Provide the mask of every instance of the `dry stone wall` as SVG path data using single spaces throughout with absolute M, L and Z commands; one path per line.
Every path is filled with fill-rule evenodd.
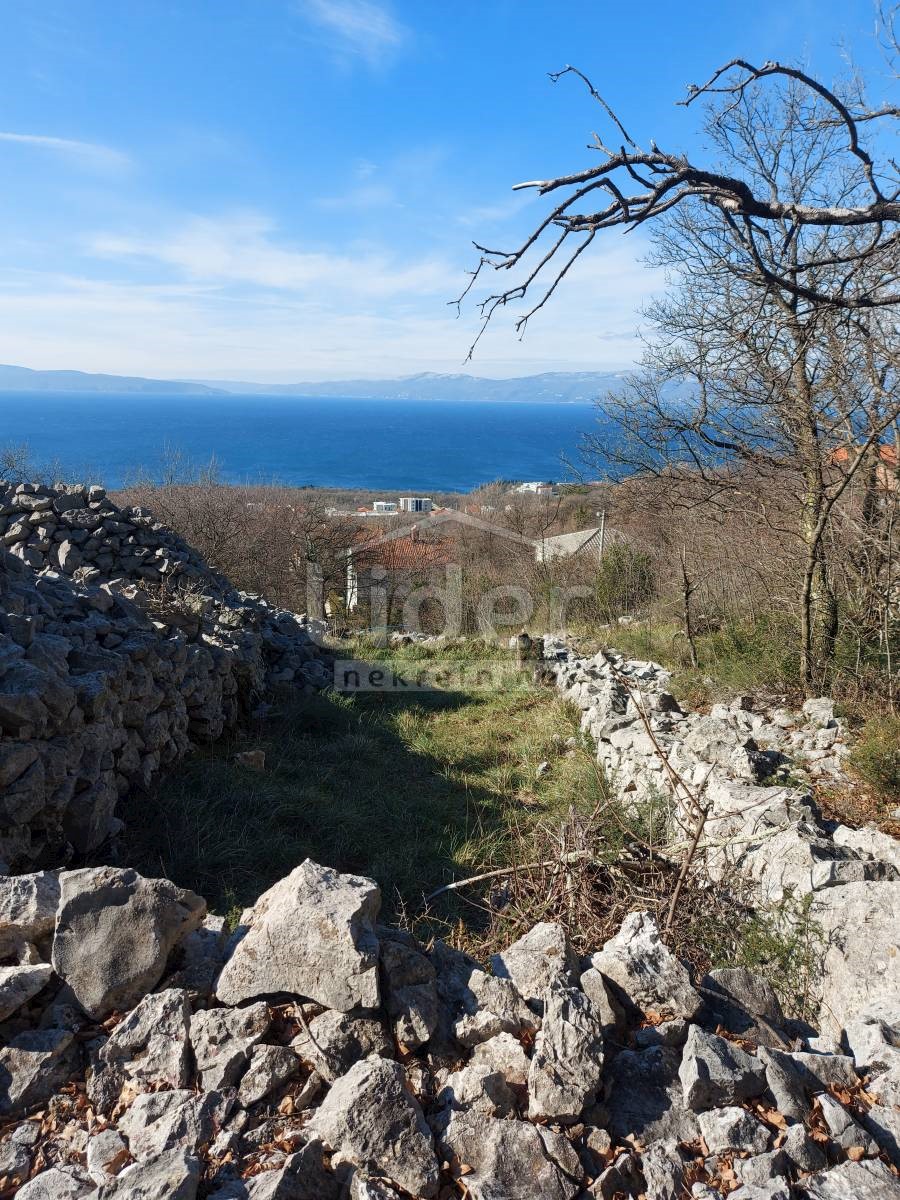
M 311 690 L 330 684 L 330 664 L 305 620 L 238 591 L 177 536 L 140 508 L 119 509 L 99 487 L 53 488 L 24 484 L 0 492 L 0 860 L 15 869 L 64 861 L 67 853 L 93 850 L 116 830 L 115 803 L 130 788 L 147 785 L 161 767 L 187 752 L 193 744 L 216 739 L 254 705 L 272 684 L 291 682 Z
M 582 708 L 582 728 L 596 741 L 598 761 L 623 795 L 665 797 L 684 824 L 691 824 L 686 792 L 665 769 L 664 757 L 691 792 L 708 805 L 705 864 L 715 879 L 738 877 L 752 884 L 761 903 L 772 906 L 789 898 L 809 905 L 809 916 L 821 940 L 822 963 L 818 981 L 821 1028 L 834 1044 L 849 1026 L 878 1021 L 888 1012 L 892 1028 L 900 1012 L 900 842 L 871 828 L 856 829 L 822 818 L 804 778 L 842 779 L 841 764 L 848 752 L 845 731 L 827 697 L 807 701 L 800 712 L 769 711 L 743 696 L 729 705 L 716 705 L 708 715 L 683 712 L 668 690 L 669 673 L 658 664 L 628 660 L 609 650 L 588 658 L 572 657 L 563 644 L 548 639 L 549 666 L 563 695 Z M 771 784 L 781 771 L 791 785 Z

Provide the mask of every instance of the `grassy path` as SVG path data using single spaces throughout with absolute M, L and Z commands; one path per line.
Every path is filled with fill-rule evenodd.
M 450 880 L 506 861 L 536 821 L 566 812 L 570 804 L 591 806 L 597 787 L 588 756 L 570 751 L 565 740 L 578 734 L 577 716 L 548 689 L 522 684 L 502 691 L 463 690 L 412 695 L 326 695 L 283 704 L 263 723 L 243 736 L 208 747 L 174 767 L 149 796 L 132 799 L 124 814 L 127 825 L 125 860 L 147 874 L 162 874 L 205 895 L 216 912 L 253 902 L 258 894 L 308 856 L 341 870 L 371 875 L 382 885 L 388 915 L 416 912 L 424 895 Z M 455 651 L 411 647 L 391 654 L 409 669 L 424 661 L 446 663 Z M 266 770 L 261 773 L 234 765 L 234 753 L 253 747 L 266 751 Z M 541 762 L 550 767 L 538 777 Z M 460 648 L 461 658 L 474 652 Z

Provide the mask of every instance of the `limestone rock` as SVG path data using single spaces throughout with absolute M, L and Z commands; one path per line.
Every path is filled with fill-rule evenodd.
M 0 1177 L 5 1176 L 11 1184 L 22 1184 L 27 1178 L 31 1169 L 33 1150 L 40 1136 L 40 1124 L 34 1121 L 26 1121 L 9 1129 L 0 1139 Z
M 784 1048 L 788 1043 L 783 1030 L 784 1018 L 778 998 L 767 981 L 745 968 L 730 968 L 711 971 L 702 981 L 704 1004 L 700 1017 L 702 1023 L 714 1031 L 720 1025 L 729 1032 L 746 1037 L 758 1043 Z
M 821 1026 L 836 1033 L 862 1009 L 880 999 L 888 1002 L 900 993 L 900 881 L 850 883 L 816 892 L 810 911 L 810 919 L 820 927 L 826 949 L 823 962 L 824 984 L 821 999 Z
M 492 956 L 491 963 L 494 976 L 511 980 L 522 997 L 530 1004 L 542 1005 L 545 991 L 560 976 L 568 985 L 577 983 L 579 974 L 577 960 L 572 950 L 564 929 L 556 923 L 542 922 L 537 924 L 503 952 Z
M 177 1150 L 127 1167 L 117 1177 L 101 1187 L 97 1200 L 183 1200 L 195 1200 L 200 1180 L 200 1161 L 186 1150 Z
M 681 1051 L 668 1047 L 656 1046 L 640 1052 L 626 1050 L 617 1054 L 607 1069 L 607 1105 L 609 1112 L 608 1130 L 621 1140 L 634 1137 L 646 1146 L 657 1141 L 691 1142 L 698 1136 L 699 1128 L 695 1114 L 685 1103 L 679 1075 Z
M 283 1086 L 298 1073 L 300 1063 L 297 1054 L 289 1047 L 277 1045 L 265 1045 L 257 1044 L 252 1051 L 249 1065 L 242 1078 L 238 1091 L 238 1101 L 242 1107 L 247 1108 L 261 1100 L 277 1089 Z
M 494 977 L 483 971 L 473 959 L 437 941 L 431 955 L 437 974 L 437 989 L 455 1038 L 463 1045 L 471 1047 L 505 1032 L 516 1035 L 524 1031 L 534 1031 L 540 1023 L 510 980 Z
M 403 1070 L 398 1064 L 379 1057 L 373 1057 L 357 1064 L 335 1082 L 307 1128 L 309 1134 L 320 1139 L 333 1150 L 333 1163 L 350 1163 L 367 1174 L 381 1177 L 416 1196 L 429 1197 L 436 1195 L 439 1186 L 438 1167 L 429 1130 L 419 1105 L 405 1088 Z
M 854 1147 L 859 1147 L 871 1156 L 877 1154 L 878 1147 L 874 1140 L 851 1115 L 842 1104 L 827 1092 L 823 1092 L 818 1098 L 819 1107 L 831 1138 L 842 1150 L 847 1151 Z
M 271 1017 L 265 1004 L 260 1002 L 243 1008 L 198 1010 L 191 1016 L 189 1034 L 196 1064 L 198 1080 L 204 1091 L 220 1090 L 237 1084 L 248 1063 L 252 1049 L 266 1034 L 271 1024 Z
M 829 728 L 834 722 L 834 701 L 829 697 L 808 698 L 803 704 L 802 709 L 803 714 L 809 723 L 820 729 Z
M 130 1153 L 139 1162 L 153 1160 L 164 1154 L 180 1150 L 191 1152 L 201 1143 L 211 1140 L 215 1110 L 220 1100 L 218 1093 L 207 1093 L 205 1096 L 184 1089 L 140 1094 L 119 1120 L 118 1127 L 127 1140 Z
M 350 1184 L 349 1200 L 402 1200 L 401 1194 L 391 1187 L 379 1181 L 365 1178 L 358 1173 L 355 1173 Z
M 232 1005 L 264 995 L 285 993 L 308 998 L 338 1011 L 376 1007 L 379 1001 L 378 944 L 373 925 L 380 903 L 380 891 L 374 882 L 357 876 L 343 875 L 307 860 L 271 888 L 241 918 L 246 931 L 223 968 L 216 989 L 221 1002 Z
M 427 957 L 412 945 L 396 938 L 389 937 L 381 939 L 381 966 L 387 1012 L 393 1022 L 395 1036 L 399 1044 L 413 1051 L 425 1044 L 437 1028 L 439 1017 L 435 969 Z
M 763 1063 L 721 1037 L 706 1032 L 692 1025 L 685 1047 L 679 1074 L 682 1083 L 685 1103 L 695 1111 L 727 1105 L 759 1095 L 766 1087 L 766 1073 Z
M 292 1050 L 326 1078 L 333 1079 L 344 1074 L 356 1063 L 373 1055 L 392 1058 L 393 1048 L 384 1026 L 380 1020 L 358 1014 L 326 1011 L 309 1022 L 308 1030 L 302 1030 L 291 1043 Z
M 59 1087 L 68 1082 L 77 1068 L 79 1055 L 71 1032 L 57 1029 L 25 1031 L 13 1037 L 6 1046 L 0 1047 L 0 1115 L 16 1115 L 48 1099 Z
M 52 975 L 52 969 L 49 964 L 37 963 L 0 967 L 0 1021 L 4 1021 L 13 1013 L 28 1001 L 38 994 L 49 981 Z
M 817 1142 L 810 1137 L 803 1125 L 795 1124 L 787 1128 L 782 1149 L 789 1160 L 799 1171 L 810 1172 L 817 1171 L 825 1167 L 827 1160 L 824 1152 Z
M 67 1165 L 62 1167 L 56 1166 L 40 1173 L 33 1179 L 20 1188 L 17 1194 L 18 1200 L 97 1200 L 98 1194 L 89 1176 L 76 1166 Z
M 171 988 L 184 988 L 206 1000 L 212 995 L 215 982 L 225 959 L 227 932 L 224 917 L 207 915 L 201 926 L 189 933 L 182 941 L 177 952 L 178 966 L 175 972 L 166 978 L 166 985 Z
M 131 1156 L 126 1142 L 116 1129 L 109 1127 L 90 1137 L 87 1148 L 87 1171 L 93 1181 L 98 1185 L 106 1182 L 111 1178 L 117 1175 L 130 1160 Z
M 530 1067 L 530 1062 L 520 1042 L 509 1033 L 502 1033 L 476 1046 L 469 1061 L 470 1065 L 483 1064 L 502 1076 L 509 1085 L 523 1087 L 527 1084 Z
M 4 936 L 12 932 L 29 942 L 39 942 L 53 933 L 60 892 L 59 876 L 54 872 L 43 871 L 35 873 L 0 877 L 0 943 Z
M 70 987 L 86 1013 L 100 1020 L 116 1008 L 130 1009 L 161 980 L 169 954 L 178 941 L 201 923 L 207 907 L 201 898 L 163 879 L 146 879 L 131 869 L 101 867 L 62 872 L 60 905 L 57 914 L 52 956 L 54 970 Z
M 185 1088 L 190 1081 L 189 1044 L 190 1005 L 187 992 L 179 989 L 169 989 L 147 996 L 118 1023 L 98 1054 L 96 1067 L 89 1084 L 89 1094 L 101 1112 L 108 1112 L 115 1104 L 126 1081 L 130 1081 L 140 1088 L 161 1084 L 176 1089 Z
M 800 1195 L 806 1200 L 851 1200 L 896 1200 L 898 1193 L 897 1180 L 881 1162 L 853 1162 L 849 1161 L 805 1178 L 800 1186 Z
M 680 1200 L 684 1193 L 684 1166 L 676 1143 L 671 1142 L 667 1143 L 657 1142 L 644 1151 L 641 1157 L 641 1169 L 645 1183 L 644 1190 L 647 1200 Z
M 544 992 L 544 1014 L 541 1029 L 537 1036 L 528 1079 L 529 1093 L 529 1118 L 571 1124 L 578 1120 L 584 1108 L 593 1101 L 600 1086 L 603 1066 L 603 1037 L 601 1024 L 585 994 L 556 982 Z
M 483 1061 L 471 1062 L 461 1069 L 450 1074 L 435 1098 L 435 1105 L 440 1111 L 431 1118 L 432 1127 L 437 1131 L 444 1130 L 455 1112 L 467 1111 L 480 1113 L 488 1117 L 507 1117 L 515 1114 L 516 1096 L 502 1073 Z
M 764 1153 L 769 1148 L 770 1134 L 766 1127 L 745 1109 L 738 1106 L 727 1106 L 700 1113 L 698 1119 L 700 1130 L 710 1152 L 717 1155 L 729 1151 L 740 1151 L 755 1155 Z
M 744 1184 L 730 1194 L 731 1200 L 791 1200 L 791 1191 L 789 1185 L 783 1180 L 774 1179 L 764 1184 Z M 709 1192 L 710 1197 L 716 1196 L 718 1193 Z M 696 1191 L 694 1195 L 701 1195 Z
M 687 970 L 662 942 L 656 922 L 647 912 L 635 912 L 626 917 L 617 935 L 605 944 L 602 950 L 591 957 L 591 965 L 620 988 L 638 1009 L 675 1017 L 691 1018 L 699 1011 L 702 1002 L 700 995 L 692 986 Z
M 537 1127 L 527 1122 L 491 1119 L 475 1113 L 462 1113 L 454 1116 L 441 1139 L 442 1154 L 450 1160 L 471 1167 L 471 1172 L 464 1177 L 467 1191 L 474 1200 L 572 1200 L 580 1186 L 567 1176 L 551 1158 Z
M 606 1032 L 612 1035 L 622 1032 L 627 1024 L 623 1006 L 613 993 L 614 985 L 608 982 L 597 968 L 590 967 L 581 973 L 579 985 L 590 1001 Z

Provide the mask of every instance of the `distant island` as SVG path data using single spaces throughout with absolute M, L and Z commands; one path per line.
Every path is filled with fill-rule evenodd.
M 107 393 L 119 394 L 124 393 L 213 395 L 225 393 L 225 389 L 194 382 L 171 381 L 63 370 L 40 371 L 18 366 L 0 364 L 0 392 L 64 392 Z
M 267 384 L 245 381 L 164 380 L 60 370 L 44 371 L 0 364 L 0 392 L 62 392 L 164 395 L 182 394 L 215 396 L 224 394 L 399 400 L 451 400 L 572 403 L 593 401 L 627 378 L 628 372 L 550 372 L 517 378 L 495 379 L 459 374 L 424 373 L 390 380 L 352 380 Z
M 628 371 L 616 372 L 551 372 L 516 378 L 494 379 L 461 374 L 424 373 L 388 380 L 359 379 L 322 382 L 300 382 L 280 385 L 225 381 L 209 385 L 232 393 L 316 397 L 400 400 L 434 400 L 591 402 L 627 378 Z

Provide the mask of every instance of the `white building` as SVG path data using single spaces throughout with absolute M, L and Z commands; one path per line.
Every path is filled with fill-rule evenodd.
M 372 512 L 382 514 L 395 514 L 398 510 L 397 502 L 384 500 L 374 500 Z
M 434 506 L 431 498 L 419 497 L 399 497 L 400 510 L 405 512 L 426 513 L 431 512 Z
M 553 481 L 531 481 L 519 484 L 512 489 L 513 492 L 519 494 L 534 494 L 540 496 L 548 496 L 553 497 L 558 495 L 558 490 Z

